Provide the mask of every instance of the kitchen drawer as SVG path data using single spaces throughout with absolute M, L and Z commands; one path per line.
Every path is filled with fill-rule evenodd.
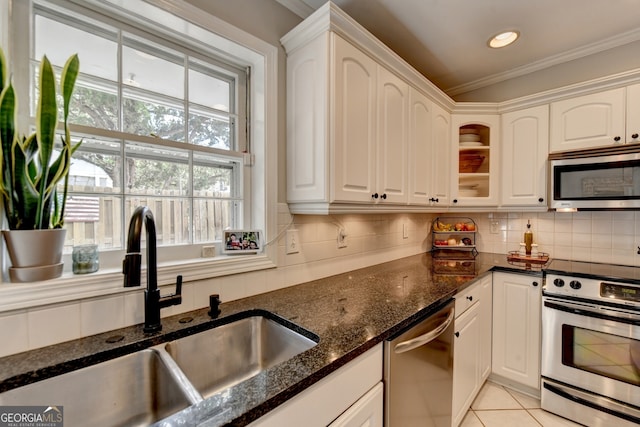
M 481 291 L 480 280 L 454 296 L 455 302 L 455 314 L 456 318 L 480 300 Z

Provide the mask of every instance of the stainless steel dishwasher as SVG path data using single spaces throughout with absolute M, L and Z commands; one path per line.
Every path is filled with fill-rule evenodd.
M 411 427 L 415 426 L 426 427 L 450 427 L 452 414 L 453 346 L 454 322 L 454 304 L 452 299 L 424 318 L 417 321 L 400 333 L 384 343 L 384 378 L 386 390 L 385 401 L 385 427 Z

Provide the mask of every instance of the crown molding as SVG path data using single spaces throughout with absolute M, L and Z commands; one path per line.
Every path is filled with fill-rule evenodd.
M 275 0 L 279 3 L 303 19 L 304 19 L 311 15 L 314 11 L 314 9 L 301 0 Z
M 640 28 L 638 28 L 597 42 L 589 45 L 560 53 L 526 65 L 479 79 L 465 84 L 452 87 L 443 91 L 450 96 L 453 96 L 472 91 L 531 73 L 557 65 L 585 57 L 640 40 Z

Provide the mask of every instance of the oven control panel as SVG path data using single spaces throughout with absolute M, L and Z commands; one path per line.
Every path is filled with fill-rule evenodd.
M 632 285 L 615 283 L 601 282 L 600 285 L 600 296 L 610 299 L 616 299 L 620 300 L 633 302 L 640 303 L 640 287 Z
M 550 295 L 569 296 L 576 297 L 598 301 L 608 301 L 640 308 L 640 285 L 613 282 L 599 279 L 576 277 L 552 274 L 546 276 L 545 284 L 543 289 L 545 294 Z

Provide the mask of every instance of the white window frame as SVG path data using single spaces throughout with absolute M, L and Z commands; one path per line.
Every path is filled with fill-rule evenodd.
M 243 31 L 181 0 L 67 0 L 85 6 L 108 7 L 115 13 L 121 13 L 142 23 L 153 23 L 159 33 L 203 41 L 217 47 L 229 58 L 250 68 L 250 117 L 248 137 L 253 147 L 247 163 L 251 163 L 251 217 L 244 221 L 250 228 L 262 230 L 268 244 L 263 246 L 263 252 L 257 255 L 223 256 L 218 246 L 215 258 L 201 258 L 201 245 L 178 246 L 159 248 L 158 261 L 158 285 L 173 284 L 180 273 L 186 282 L 277 267 L 277 249 L 274 245 L 277 232 L 277 99 L 278 89 L 277 62 L 278 48 Z M 124 288 L 122 271 L 118 268 L 102 268 L 96 273 L 85 275 L 64 274 L 62 278 L 41 282 L 11 284 L 5 276 L 0 288 L 0 313 L 44 305 L 125 292 L 131 292 L 133 288 Z M 12 52 L 25 47 L 19 44 L 29 40 L 28 26 L 11 24 L 31 3 L 25 0 L 0 0 L 1 29 L 0 40 L 12 67 Z M 121 251 L 105 251 L 99 254 L 104 265 L 118 265 L 125 253 Z M 189 251 L 187 259 L 172 261 L 171 250 Z M 12 68 L 14 79 L 20 75 L 28 79 L 29 72 Z M 8 264 L 6 251 L 2 248 L 3 272 Z M 65 259 L 65 271 L 70 269 L 71 259 Z M 144 264 L 142 288 L 146 282 Z M 184 29 L 177 35 L 175 28 Z

